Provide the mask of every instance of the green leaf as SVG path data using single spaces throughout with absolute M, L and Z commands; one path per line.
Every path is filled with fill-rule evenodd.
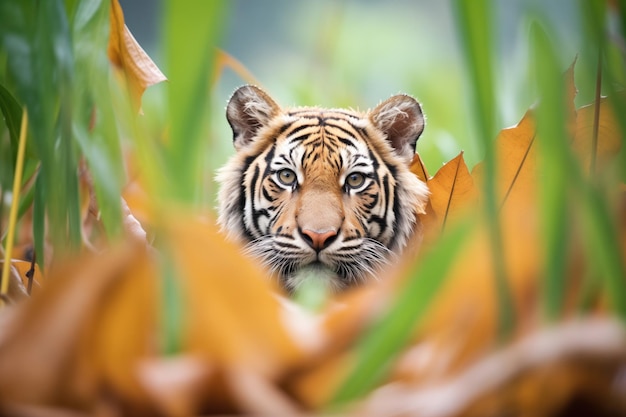
M 493 37 L 492 13 L 493 7 L 488 0 L 456 0 L 454 3 L 460 38 L 462 42 L 471 86 L 472 107 L 478 131 L 478 142 L 484 155 L 483 191 L 485 206 L 484 213 L 488 221 L 491 246 L 493 254 L 499 313 L 499 335 L 504 337 L 510 334 L 514 326 L 514 312 L 511 291 L 506 277 L 499 217 L 499 204 L 496 191 L 496 157 L 492 139 L 496 136 L 496 116 L 495 84 L 492 66 L 493 51 L 491 46 Z
M 65 3 L 61 0 L 48 0 L 43 2 L 19 1 L 0 1 L 0 40 L 7 55 L 7 77 L 11 80 L 16 99 L 27 107 L 29 114 L 29 130 L 37 157 L 41 160 L 40 179 L 40 195 L 44 200 L 52 242 L 61 251 L 68 247 L 78 247 L 81 241 L 77 174 L 77 159 L 72 137 L 71 125 L 73 64 L 72 42 L 65 10 Z
M 568 243 L 568 203 L 568 178 L 574 168 L 568 137 L 565 130 L 568 106 L 564 79 L 556 53 L 549 36 L 541 25 L 534 21 L 531 27 L 531 45 L 533 49 L 533 62 L 542 103 L 536 111 L 538 147 L 539 153 L 542 228 L 544 239 L 545 257 L 544 298 L 544 310 L 549 319 L 557 319 L 562 311 L 565 291 Z
M 586 244 L 590 262 L 602 278 L 603 284 L 609 298 L 612 309 L 617 313 L 622 320 L 626 320 L 626 272 L 621 252 L 622 246 L 617 232 L 618 228 L 615 220 L 607 206 L 607 202 L 600 192 L 592 186 L 588 184 L 583 187 L 583 197 L 586 238 Z
M 165 49 L 166 65 L 169 81 L 168 99 L 170 131 L 168 155 L 169 175 L 171 182 L 171 191 L 175 197 L 187 202 L 197 201 L 198 197 L 206 188 L 201 179 L 208 177 L 202 174 L 204 155 L 206 155 L 208 132 L 207 120 L 211 74 L 215 67 L 216 48 L 224 20 L 226 2 L 195 0 L 188 1 L 168 0 L 164 2 L 165 30 Z
M 307 276 L 303 281 L 303 284 L 296 289 L 293 295 L 293 300 L 305 309 L 312 312 L 319 312 L 328 300 L 331 292 L 328 287 L 326 274 L 329 272 L 325 271 L 321 271 L 316 268 L 313 267 L 309 268 L 305 268 L 297 273 Z
M 45 214 L 46 208 L 43 187 L 44 189 L 43 181 L 40 176 L 38 176 L 35 183 L 35 192 L 33 210 L 33 235 L 35 254 L 37 263 L 41 270 L 45 270 L 44 265 L 47 260 L 45 256 L 46 254 L 44 249 L 45 237 Z
M 181 280 L 176 278 L 177 271 L 173 261 L 169 256 L 165 256 L 162 260 L 160 271 L 161 271 L 160 277 L 163 288 L 161 301 L 163 308 L 163 312 L 161 334 L 162 335 L 161 346 L 165 355 L 174 355 L 180 352 L 182 341 L 182 323 L 184 323 L 183 306 L 184 301 L 181 292 Z
M 122 230 L 122 219 L 120 199 L 124 180 L 123 173 L 122 155 L 115 116 L 109 89 L 110 67 L 106 51 L 109 37 L 109 24 L 110 2 L 101 0 L 81 0 L 77 7 L 73 31 L 76 75 L 75 84 L 82 87 L 74 89 L 74 101 L 73 134 L 82 152 L 86 158 L 92 177 L 103 224 L 109 236 L 119 235 Z
M 13 96 L 4 86 L 0 85 L 0 108 L 10 135 L 13 157 L 14 161 L 17 154 L 20 126 L 22 114 L 22 108 Z

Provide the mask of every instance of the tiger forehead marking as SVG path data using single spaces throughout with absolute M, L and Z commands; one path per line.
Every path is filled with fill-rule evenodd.
M 328 119 L 334 115 L 320 111 L 316 117 L 289 117 L 293 120 L 289 123 L 296 132 L 285 132 L 282 138 L 278 137 L 276 141 L 277 153 L 283 155 L 287 155 L 292 164 L 301 168 L 307 175 L 303 174 L 301 180 L 309 182 L 315 181 L 317 176 L 331 172 L 337 175 L 348 165 L 366 165 L 368 160 L 363 156 L 369 154 L 367 144 L 360 138 L 362 134 L 358 132 L 355 126 L 340 119 Z
M 361 282 L 375 275 L 395 255 L 403 250 L 408 240 L 419 228 L 417 213 L 422 212 L 427 196 L 426 186 L 408 168 L 415 151 L 415 144 L 423 129 L 424 121 L 419 104 L 407 95 L 394 96 L 367 113 L 315 108 L 282 109 L 265 93 L 256 87 L 244 86 L 235 92 L 227 107 L 227 119 L 233 131 L 233 141 L 237 152 L 219 172 L 217 178 L 220 183 L 218 220 L 224 233 L 245 246 L 245 251 L 268 268 L 291 291 L 312 275 L 338 289 Z

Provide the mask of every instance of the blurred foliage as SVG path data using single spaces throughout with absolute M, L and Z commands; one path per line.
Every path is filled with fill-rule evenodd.
M 366 1 L 291 3 L 268 9 L 263 4 L 167 0 L 162 3 L 162 37 L 155 53 L 169 82 L 161 72 L 130 34 L 117 0 L 48 0 L 44 2 L 0 1 L 0 223 L 6 306 L 0 312 L 0 412 L 13 415 L 59 407 L 86 414 L 111 410 L 124 415 L 182 415 L 232 412 L 288 415 L 339 410 L 346 415 L 485 415 L 514 410 L 531 415 L 564 415 L 580 401 L 600 416 L 624 412 L 626 339 L 623 320 L 626 316 L 626 240 L 625 61 L 626 7 L 623 2 L 516 2 L 514 18 L 507 14 L 508 2 L 470 1 L 386 4 Z M 370 107 L 400 89 L 421 99 L 429 122 L 411 170 L 429 185 L 432 194 L 424 216 L 424 249 L 415 256 L 407 254 L 377 282 L 340 295 L 301 293 L 294 304 L 215 230 L 213 223 L 213 172 L 233 150 L 221 104 L 235 83 L 261 82 L 284 104 Z M 277 45 L 265 49 L 245 25 L 268 29 Z M 17 175 L 19 135 L 27 137 L 23 180 Z M 256 59 L 239 57 L 230 42 L 245 43 Z M 553 18 L 555 10 L 575 20 L 565 27 Z M 28 129 L 19 128 L 24 108 L 29 112 Z M 19 215 L 9 223 L 8 209 Z M 576 29 L 572 43 L 562 43 Z M 546 386 L 558 392 L 546 397 Z

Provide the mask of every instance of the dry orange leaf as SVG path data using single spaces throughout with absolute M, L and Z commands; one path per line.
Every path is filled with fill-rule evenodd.
M 512 205 L 519 201 L 535 201 L 535 196 L 537 183 L 536 174 L 535 123 L 530 109 L 516 126 L 502 130 L 495 141 L 497 168 L 496 189 L 498 200 L 502 206 L 511 200 L 516 201 Z M 472 175 L 478 184 L 482 184 L 482 179 L 485 172 L 482 161 L 473 168 Z
M 446 223 L 458 217 L 465 208 L 469 207 L 476 202 L 477 192 L 474 183 L 463 158 L 462 151 L 459 155 L 444 165 L 427 183 L 431 193 L 430 198 L 430 204 L 431 204 L 441 230 L 445 229 Z
M 421 223 L 426 241 L 433 240 L 439 234 L 441 229 L 439 220 L 433 209 L 432 204 L 430 200 L 431 196 L 429 196 L 429 199 L 424 208 L 424 212 L 418 214 L 418 219 Z M 416 153 L 410 167 L 410 171 L 416 175 L 417 177 L 428 185 L 431 178 L 428 174 L 419 154 Z M 421 244 L 421 240 L 416 236 L 409 244 L 409 248 L 408 250 L 416 253 Z
M 374 392 L 358 409 L 354 415 L 414 415 L 434 417 L 505 415 L 513 410 L 515 415 L 543 416 L 588 415 L 614 416 L 623 414 L 626 403 L 620 383 L 616 382 L 623 371 L 626 335 L 622 324 L 615 319 L 580 319 L 537 331 L 486 357 L 480 357 L 464 370 L 448 378 L 438 378 L 435 383 L 425 384 L 390 384 Z
M 122 74 L 125 79 L 130 92 L 132 101 L 136 108 L 140 108 L 141 97 L 146 88 L 157 83 L 168 80 L 137 42 L 134 38 L 124 22 L 123 12 L 119 4 L 118 0 L 111 1 L 110 24 L 110 31 L 108 47 L 108 53 L 109 59 Z
M 13 260 L 12 264 L 16 269 L 18 273 L 25 288 L 28 288 L 30 279 L 27 274 L 32 271 L 33 274 L 32 279 L 32 283 L 31 294 L 37 293 L 40 289 L 43 281 L 43 276 L 37 264 L 25 261 L 17 260 Z
M 593 174 L 592 170 L 594 166 L 603 166 L 614 156 L 618 153 L 621 147 L 622 135 L 619 122 L 616 118 L 614 110 L 608 98 L 601 98 L 597 126 L 596 130 L 596 103 L 582 107 L 578 110 L 576 118 L 576 126 L 572 144 L 573 149 L 580 159 L 582 166 L 584 170 Z
M 252 73 L 245 65 L 228 53 L 221 49 L 217 49 L 216 54 L 216 67 L 217 69 L 214 73 L 214 77 L 213 84 L 216 84 L 224 69 L 229 68 L 233 70 L 242 80 L 249 84 L 260 86 L 262 86 Z
M 430 178 L 422 161 L 420 155 L 416 153 L 410 166 L 410 171 L 416 175 L 419 179 L 426 183 L 428 182 Z
M 421 334 L 429 335 L 442 355 L 451 355 L 445 372 L 453 372 L 490 346 L 496 341 L 498 318 L 497 296 L 493 254 L 488 236 L 487 220 L 482 216 L 475 218 L 477 225 L 475 232 L 468 238 L 467 245 L 459 256 L 454 260 L 444 284 L 425 319 Z M 538 285 L 539 269 L 543 261 L 541 251 L 537 244 L 539 223 L 537 218 L 528 214 L 528 207 L 524 205 L 510 207 L 501 214 L 502 247 L 507 279 L 513 298 L 513 307 L 520 324 L 527 320 L 528 313 L 535 310 Z M 523 330 L 518 326 L 517 331 Z
M 3 302 L 10 304 L 17 303 L 28 298 L 27 285 L 27 279 L 17 268 L 14 260 L 9 267 L 7 277 L 9 281 L 8 283 L 7 292 L 2 294 Z M 4 260 L 0 260 L 0 267 L 4 265 Z
M 91 411 L 102 394 L 101 388 L 106 386 L 108 392 L 138 404 L 144 402 L 144 395 L 135 373 L 134 363 L 141 358 L 155 353 L 157 347 L 154 343 L 156 316 L 155 304 L 157 291 L 154 271 L 148 264 L 145 247 L 139 244 L 121 246 L 111 252 L 89 257 L 51 271 L 45 289 L 17 307 L 11 321 L 0 334 L 0 404 L 19 403 L 42 404 L 62 406 Z
M 239 248 L 226 242 L 212 222 L 190 221 L 190 215 L 171 216 L 167 228 L 169 241 L 173 242 L 171 249 L 177 269 L 181 272 L 180 281 L 184 303 L 185 328 L 183 337 L 186 348 L 193 352 L 201 352 L 210 361 L 220 366 L 243 366 L 267 376 L 275 375 L 283 371 L 286 366 L 301 358 L 302 351 L 285 327 L 286 319 L 275 288 L 267 279 L 263 269 L 242 256 Z

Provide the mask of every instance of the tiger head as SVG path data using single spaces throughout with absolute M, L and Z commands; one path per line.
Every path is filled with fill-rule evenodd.
M 419 103 L 408 95 L 395 95 L 365 114 L 354 111 L 308 107 L 281 109 L 266 93 L 254 86 L 243 86 L 234 93 L 227 106 L 227 118 L 232 130 L 236 153 L 218 172 L 217 179 L 220 184 L 218 224 L 229 237 L 245 245 L 245 251 L 262 262 L 280 281 L 287 290 L 293 290 L 309 277 L 323 278 L 333 289 L 340 289 L 375 276 L 382 266 L 403 250 L 418 227 L 417 213 L 423 212 L 428 193 L 427 186 L 409 171 L 417 140 L 424 128 L 424 119 Z

